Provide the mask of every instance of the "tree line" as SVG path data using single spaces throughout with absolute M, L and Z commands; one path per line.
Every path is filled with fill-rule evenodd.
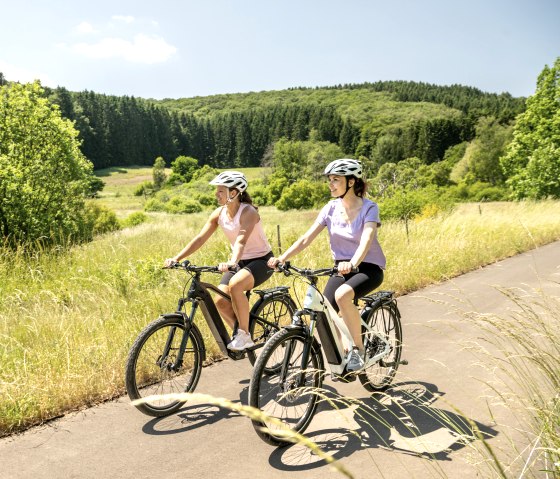
M 485 92 L 473 87 L 458 85 L 441 86 L 423 82 L 401 81 L 379 81 L 377 82 L 368 82 L 357 84 L 342 84 L 334 86 L 315 87 L 325 89 L 368 89 L 379 92 L 390 92 L 398 101 L 407 102 L 427 102 L 441 104 L 457 109 L 473 117 L 490 116 L 496 118 L 502 123 L 511 121 L 525 109 L 525 98 L 516 98 L 506 92 L 499 94 Z M 306 89 L 304 86 L 297 89 Z
M 234 108 L 225 103 L 221 109 L 206 115 L 182 109 L 179 101 L 168 100 L 163 104 L 128 96 L 109 96 L 88 91 L 71 93 L 66 88 L 45 89 L 48 99 L 59 106 L 63 117 L 74 121 L 82 142 L 81 150 L 97 169 L 113 166 L 152 165 L 155 158 L 162 156 L 168 165 L 180 155 L 197 158 L 199 164 L 219 168 L 260 166 L 271 146 L 278 139 L 328 141 L 339 145 L 346 156 L 367 157 L 377 166 L 387 162 L 397 162 L 414 155 L 427 164 L 441 160 L 447 147 L 474 138 L 476 120 L 489 113 L 500 121 L 506 121 L 524 108 L 524 99 L 516 99 L 507 94 L 497 95 L 484 93 L 476 89 L 461 86 L 443 87 L 412 82 L 378 82 L 325 88 L 335 90 L 344 89 L 355 93 L 344 99 L 346 105 L 326 104 L 300 97 L 295 102 L 271 101 L 269 96 L 259 104 L 259 93 L 246 108 Z M 362 101 L 357 92 L 364 89 L 392 93 L 400 101 L 442 103 L 454 109 L 440 114 L 411 110 L 410 118 L 379 121 L 374 109 L 369 118 L 357 120 L 351 113 L 352 107 Z M 202 111 L 207 98 L 199 100 Z

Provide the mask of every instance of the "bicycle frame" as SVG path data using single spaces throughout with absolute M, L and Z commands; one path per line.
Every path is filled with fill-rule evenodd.
M 184 353 L 188 339 L 190 329 L 188 326 L 194 323 L 195 315 L 199 307 L 208 325 L 208 326 L 222 353 L 232 359 L 240 359 L 244 356 L 246 351 L 251 351 L 260 348 L 264 344 L 259 344 L 241 351 L 234 351 L 227 348 L 227 344 L 231 341 L 231 337 L 227 331 L 221 316 L 210 293 L 213 292 L 218 294 L 231 302 L 231 297 L 216 286 L 201 280 L 201 273 L 204 271 L 216 271 L 212 269 L 195 271 L 187 295 L 179 299 L 177 313 L 182 315 L 187 326 L 185 333 L 180 346 L 180 351 L 179 358 Z M 253 290 L 263 298 L 269 295 L 283 295 L 287 293 L 288 287 L 281 286 L 264 290 Z M 258 321 L 274 328 L 274 324 L 254 314 L 251 309 L 249 322 Z M 188 302 L 192 302 L 192 306 L 189 316 L 183 311 L 184 305 Z M 248 290 L 247 297 L 252 293 Z
M 354 344 L 351 334 L 343 319 L 339 316 L 329 302 L 317 288 L 317 276 L 301 274 L 301 270 L 292 267 L 302 278 L 306 278 L 309 283 L 303 304 L 303 308 L 295 313 L 293 324 L 302 327 L 300 316 L 310 316 L 310 320 L 308 328 L 309 340 L 303 352 L 302 364 L 307 364 L 308 356 L 315 330 L 319 337 L 323 352 L 332 374 L 343 375 L 349 358 L 349 354 Z M 362 328 L 373 333 L 383 344 L 382 350 L 374 356 L 368 359 L 365 365 L 365 369 L 391 353 L 391 345 L 386 339 L 370 328 L 365 319 L 371 309 L 371 305 L 366 305 L 360 315 Z

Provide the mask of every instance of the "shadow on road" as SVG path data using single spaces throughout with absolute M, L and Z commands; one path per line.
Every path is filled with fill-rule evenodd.
M 338 460 L 348 457 L 357 451 L 370 448 L 382 448 L 390 451 L 416 455 L 438 461 L 448 461 L 451 453 L 478 439 L 494 437 L 497 433 L 494 429 L 451 411 L 434 407 L 434 403 L 445 395 L 434 384 L 419 382 L 402 382 L 394 385 L 386 391 L 361 398 L 353 398 L 342 396 L 328 384 L 320 392 L 332 402 L 322 401 L 306 435 L 331 457 Z M 143 426 L 143 432 L 152 435 L 166 435 L 183 433 L 224 420 L 240 416 L 236 413 L 212 404 L 191 404 L 168 417 L 152 419 Z M 270 465 L 278 470 L 293 471 L 308 470 L 325 466 L 326 461 L 304 446 L 296 444 L 288 447 L 273 449 L 269 459 Z M 240 403 L 247 404 L 248 388 L 244 387 L 240 392 Z M 314 424 L 328 424 L 327 428 L 312 430 Z
M 416 455 L 439 461 L 449 460 L 450 453 L 461 448 L 480 437 L 489 438 L 498 434 L 494 429 L 450 411 L 434 407 L 433 403 L 444 395 L 434 384 L 414 382 L 400 382 L 383 393 L 375 393 L 370 397 L 356 399 L 335 395 L 330 398 L 337 403 L 337 409 L 323 406 L 313 421 L 317 421 L 322 414 L 322 423 L 330 424 L 328 429 L 306 431 L 306 436 L 317 444 L 322 450 L 335 459 L 339 460 L 361 449 L 368 448 L 382 448 L 397 452 Z M 268 463 L 280 470 L 307 470 L 324 466 L 326 462 L 303 445 L 295 445 L 273 450 Z
M 142 428 L 143 433 L 151 435 L 164 435 L 177 434 L 204 427 L 225 419 L 240 416 L 237 412 L 231 411 L 213 404 L 206 404 L 192 404 L 182 408 L 174 414 L 165 417 L 155 418 L 146 423 Z M 245 386 L 241 391 L 239 401 L 233 401 L 231 402 L 247 404 L 248 399 L 248 386 Z M 250 380 L 243 380 L 239 382 L 242 385 L 248 385 Z
M 144 433 L 151 435 L 166 435 L 183 433 L 195 429 L 207 426 L 230 417 L 238 416 L 238 414 L 211 404 L 195 404 L 187 407 L 183 408 L 176 413 L 162 418 L 155 418 L 146 423 L 142 429 Z

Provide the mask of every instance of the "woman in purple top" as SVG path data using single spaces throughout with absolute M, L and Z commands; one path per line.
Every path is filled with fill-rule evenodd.
M 329 233 L 331 251 L 340 274 L 330 277 L 325 288 L 324 295 L 335 309 L 339 311 L 353 337 L 354 345 L 347 367 L 348 371 L 357 371 L 364 366 L 364 351 L 359 312 L 354 303 L 354 298 L 362 296 L 377 288 L 382 283 L 386 260 L 377 238 L 377 228 L 381 225 L 378 205 L 364 196 L 367 186 L 363 178 L 361 162 L 351 159 L 341 159 L 330 162 L 323 173 L 328 176 L 330 193 L 335 199 L 326 204 L 322 209 L 313 225 L 284 253 L 277 258 L 271 258 L 267 263 L 271 267 L 284 262 L 307 247 L 326 226 Z

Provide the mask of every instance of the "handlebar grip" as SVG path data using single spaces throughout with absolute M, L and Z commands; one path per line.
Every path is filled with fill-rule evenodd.
M 359 268 L 356 266 L 354 266 L 351 270 L 350 272 L 353 273 L 357 273 L 359 272 Z M 333 267 L 333 273 L 338 273 L 338 267 L 337 266 Z

